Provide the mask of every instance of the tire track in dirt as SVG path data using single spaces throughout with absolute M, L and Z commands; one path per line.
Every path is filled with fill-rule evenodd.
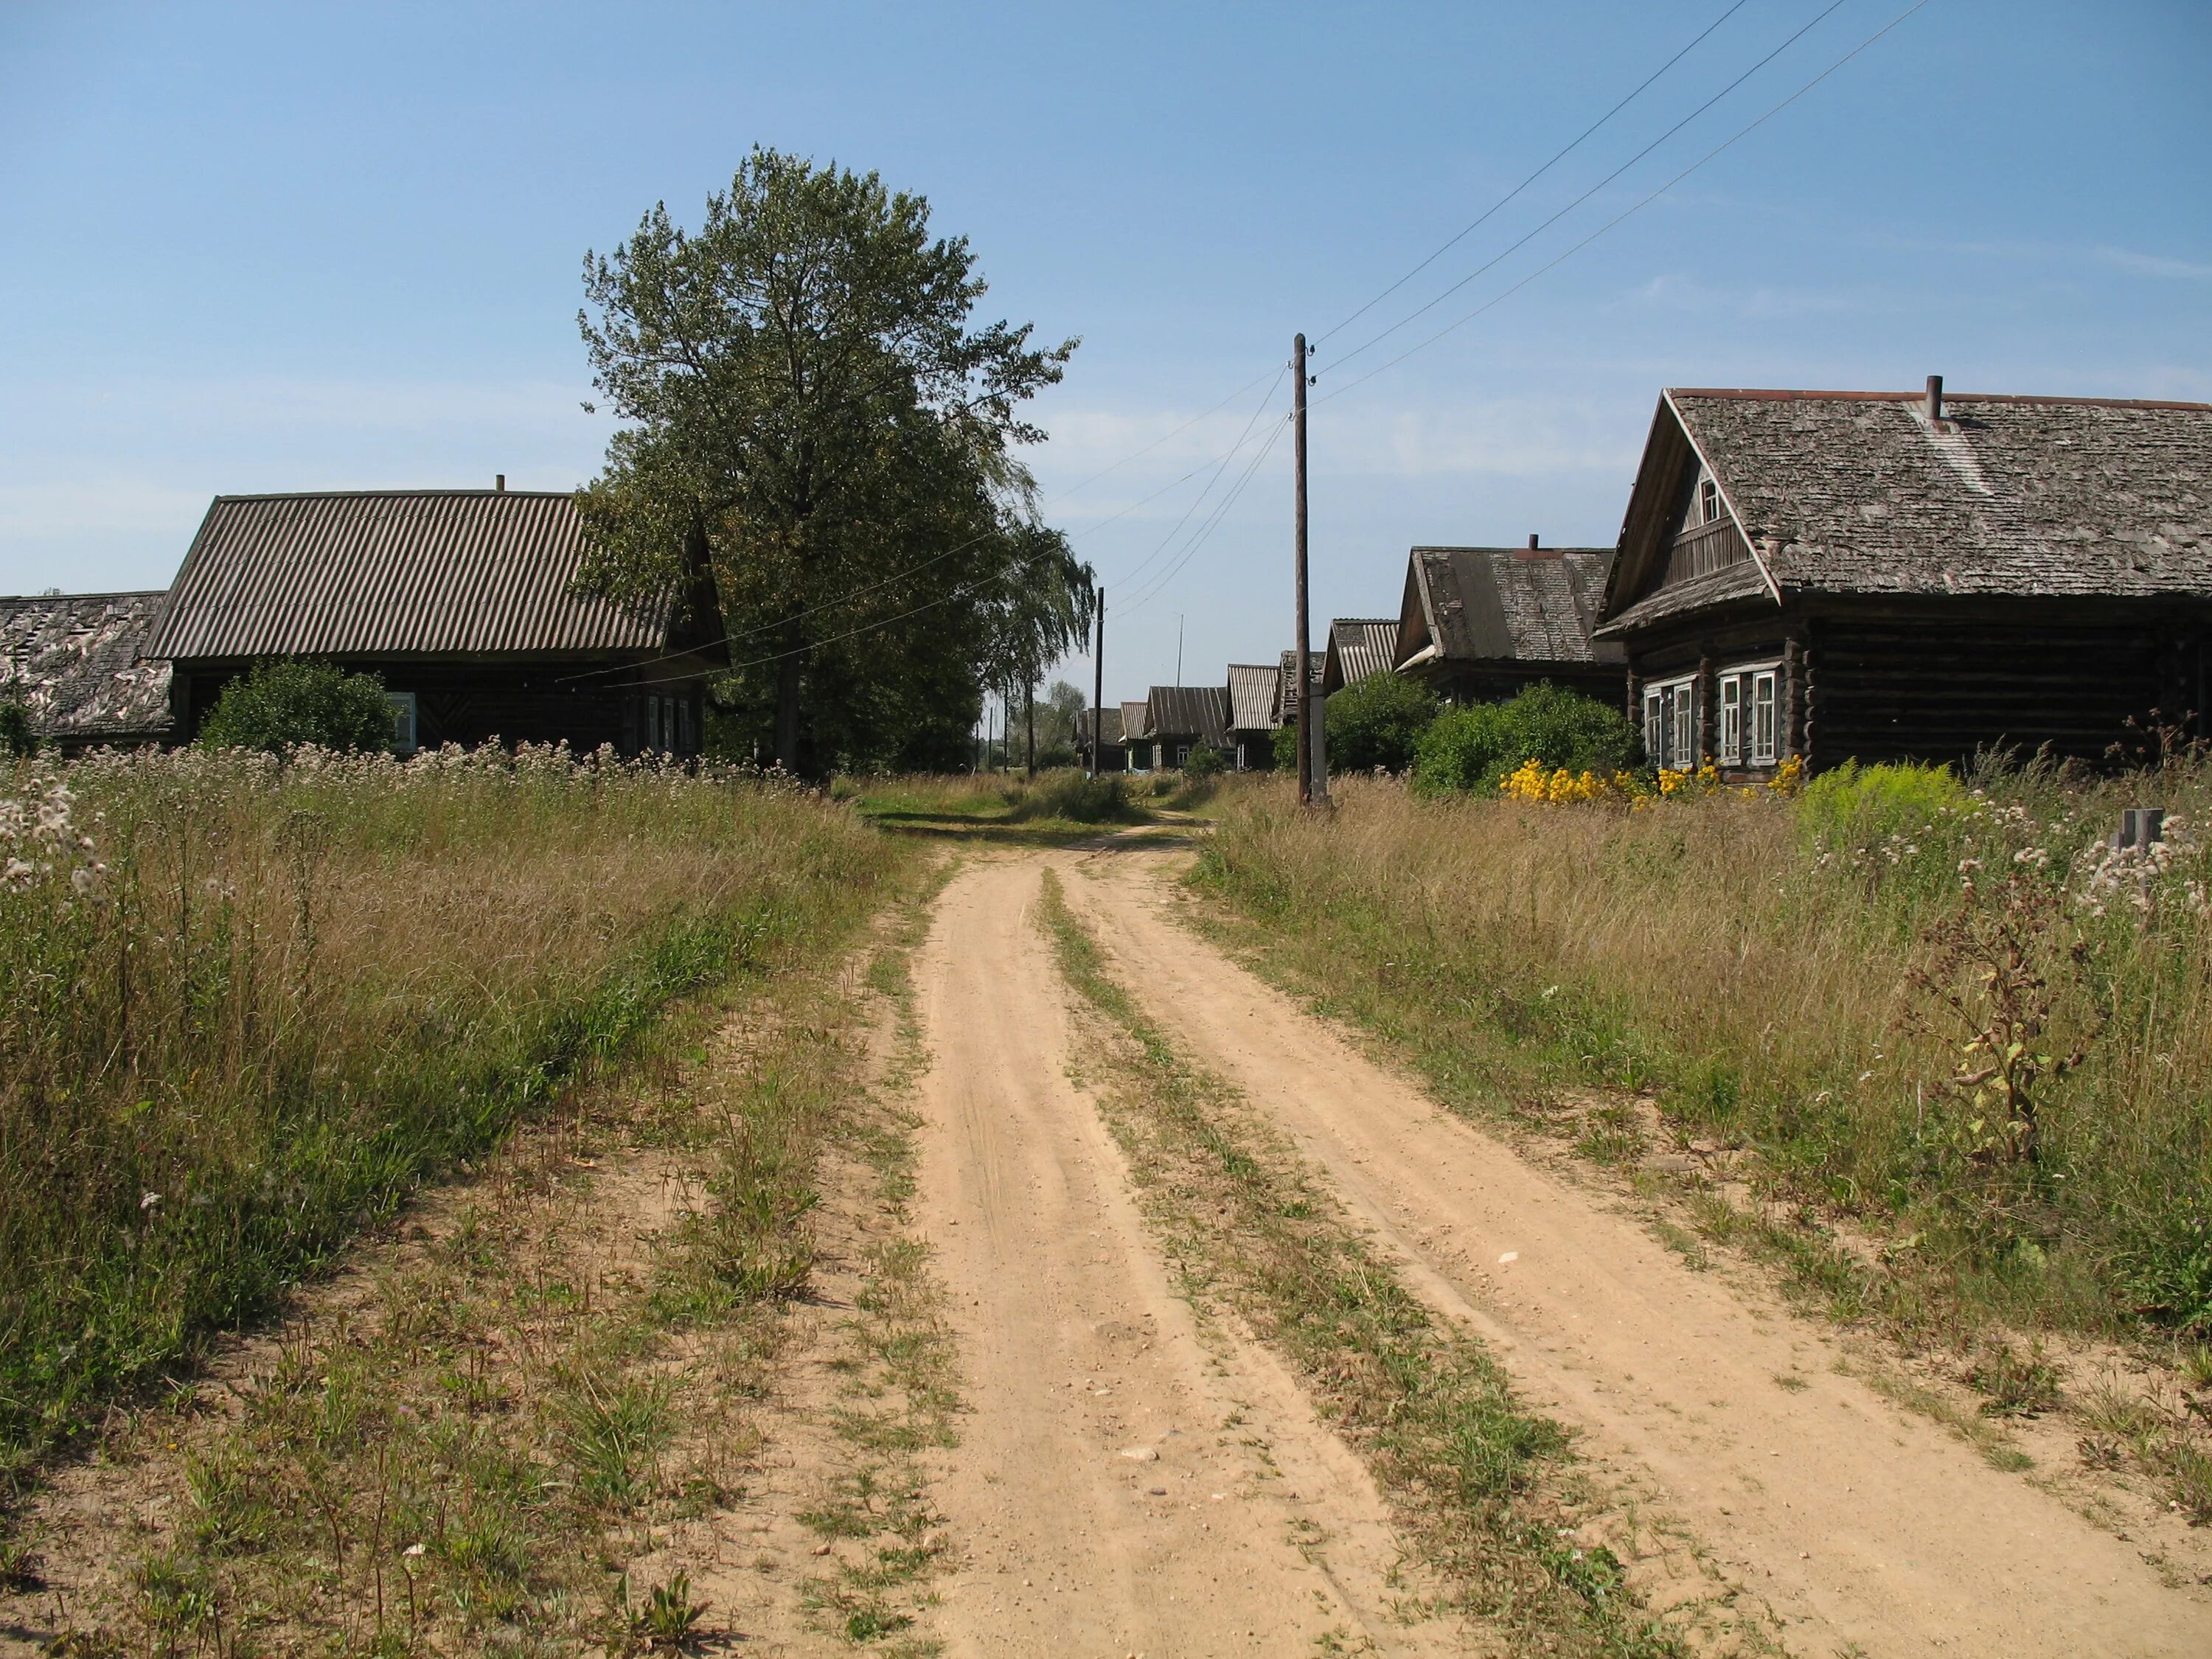
M 1055 857 L 1071 872 L 1067 899 L 1103 942 L 1141 1006 L 1290 1134 L 1356 1215 L 1405 1261 L 1413 1288 L 1488 1340 L 1538 1402 L 1589 1432 L 1593 1454 L 1646 1471 L 1727 1572 L 1774 1606 L 1796 1650 L 1878 1656 L 2200 1656 L 2212 1651 L 2212 1609 L 2197 1592 L 2167 1589 L 2134 1551 L 2020 1479 L 1993 1471 L 1949 1435 L 1830 1368 L 1838 1352 L 1828 1334 L 1777 1306 L 1755 1306 L 1717 1276 L 1696 1274 L 1602 1199 L 1542 1171 L 1364 1056 L 1349 1041 L 1175 922 L 1163 877 L 1184 861 L 1133 848 Z
M 1254 1340 L 1198 1319 L 1173 1290 L 1133 1200 L 1126 1169 L 1095 1108 L 1069 1079 L 1073 1027 L 1064 993 L 1036 919 L 1042 860 L 981 859 L 950 884 L 914 969 L 931 1066 L 918 1085 L 923 1146 L 917 1218 L 951 1297 L 970 1408 L 933 1492 L 957 1551 L 927 1624 L 954 1656 L 1280 1655 L 1329 1649 L 1417 1656 L 1465 1650 L 1455 1627 L 1401 1622 L 1395 1574 L 1402 1551 L 1365 1469 L 1315 1418 L 1290 1375 Z

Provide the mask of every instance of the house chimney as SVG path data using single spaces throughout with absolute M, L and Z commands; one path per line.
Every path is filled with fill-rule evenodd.
M 1940 422 L 1943 418 L 1942 402 L 1943 379 L 1940 374 L 1931 374 L 1926 378 L 1926 413 L 1931 426 Z
M 495 491 L 499 493 L 504 493 L 506 489 L 506 480 L 504 473 L 495 475 Z
M 1539 536 L 1532 532 L 1528 539 L 1528 550 L 1532 552 L 1539 550 Z

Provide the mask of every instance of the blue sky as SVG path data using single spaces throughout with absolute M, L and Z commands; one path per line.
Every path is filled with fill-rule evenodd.
M 1936 371 L 1955 389 L 2212 399 L 2212 9 L 2199 0 L 1933 0 L 1762 127 L 1582 251 L 1394 368 L 1350 382 L 1522 279 L 1666 181 L 1892 20 L 1911 0 L 1844 0 L 1764 69 L 1589 200 L 1384 343 L 1336 367 L 1367 335 L 1461 280 L 1583 192 L 1823 11 L 1830 0 L 1749 0 L 1611 122 L 1472 234 L 1349 328 L 1331 329 L 1468 224 L 1724 11 L 1730 0 L 1435 5 L 141 5 L 8 2 L 0 32 L 0 592 L 163 586 L 215 493 L 375 486 L 571 487 L 592 473 L 605 443 L 574 325 L 582 253 L 618 241 L 656 199 L 688 220 L 756 141 L 866 169 L 932 200 L 939 229 L 969 236 L 993 285 L 985 307 L 1085 343 L 1038 416 L 1054 437 L 1031 456 L 1048 506 L 1109 586 L 1109 697 L 1174 678 L 1179 617 L 1185 683 L 1218 682 L 1226 660 L 1269 660 L 1291 629 L 1289 446 L 1277 442 L 1218 520 L 1211 515 L 1273 428 L 1261 399 L 1297 328 L 1320 337 L 1311 481 L 1316 616 L 1394 614 L 1413 543 L 1611 543 L 1657 390 L 1667 384 L 1903 388 Z

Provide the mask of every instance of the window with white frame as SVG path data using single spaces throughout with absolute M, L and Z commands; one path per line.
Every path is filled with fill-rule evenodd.
M 1741 763 L 1743 742 L 1743 686 L 1741 678 L 1731 675 L 1720 680 L 1718 688 L 1717 759 L 1721 765 L 1734 765 Z
M 408 691 L 386 691 L 386 696 L 391 707 L 393 719 L 393 747 L 396 753 L 404 756 L 414 754 L 417 749 L 417 698 L 416 693 Z
M 1754 672 L 1750 677 L 1751 727 L 1749 759 L 1753 764 L 1765 765 L 1776 763 L 1778 750 L 1778 726 L 1777 672 L 1771 669 Z
M 1180 770 L 1186 763 L 1190 752 L 1190 744 L 1176 744 L 1174 750 L 1174 766 Z
M 1698 499 L 1695 521 L 1698 525 L 1717 522 L 1722 516 L 1721 500 L 1717 482 L 1709 474 L 1700 477 L 1698 488 Z
M 1671 770 L 1693 770 L 1698 763 L 1698 723 L 1694 677 L 1687 677 L 1646 687 L 1644 703 L 1645 746 L 1649 760 L 1654 765 Z

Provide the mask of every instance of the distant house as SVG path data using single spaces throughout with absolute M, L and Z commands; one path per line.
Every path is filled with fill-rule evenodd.
M 1128 766 L 1127 747 L 1124 738 L 1122 707 L 1095 710 L 1086 708 L 1077 714 L 1074 730 L 1074 745 L 1081 765 L 1089 769 L 1092 759 L 1092 727 L 1095 719 L 1099 729 L 1097 755 L 1097 770 L 1101 773 L 1125 771 Z
M 100 745 L 138 746 L 161 742 L 171 730 L 169 664 L 142 658 L 149 625 L 167 596 L 160 591 L 114 593 L 0 598 L 0 700 L 24 706 L 33 737 L 69 754 Z
M 1525 547 L 1418 547 L 1412 550 L 1392 655 L 1396 671 L 1424 681 L 1444 700 L 1461 704 L 1498 700 L 1541 681 L 1565 685 L 1618 705 L 1626 696 L 1626 654 L 1619 643 L 1593 637 L 1613 549 L 1544 548 L 1533 535 Z
M 1149 771 L 1153 768 L 1153 746 L 1147 725 L 1148 706 L 1145 701 L 1124 700 L 1120 706 L 1126 764 L 1132 771 Z
M 1241 770 L 1263 770 L 1273 766 L 1273 733 L 1279 725 L 1279 669 L 1275 665 L 1230 665 L 1227 669 L 1228 720 L 1227 741 L 1236 769 Z
M 257 660 L 307 658 L 380 674 L 392 696 L 399 747 L 566 740 L 574 748 L 696 754 L 702 746 L 704 683 L 728 663 L 709 573 L 695 567 L 683 592 L 638 610 L 576 592 L 586 539 L 571 495 L 498 489 L 362 492 L 217 497 L 208 512 L 143 650 L 173 664 L 173 735 L 188 741 L 224 686 Z
M 1230 697 L 1225 686 L 1193 687 L 1153 686 L 1147 694 L 1146 734 L 1152 748 L 1152 765 L 1161 769 L 1181 769 L 1192 750 L 1203 744 L 1226 754 Z
M 1294 647 L 1280 652 L 1277 673 L 1277 719 L 1279 725 L 1289 725 L 1297 722 L 1301 686 L 1295 665 L 1297 653 Z M 1326 668 L 1325 652 L 1309 652 L 1308 656 L 1308 684 L 1314 690 L 1319 690 Z
M 2096 760 L 2154 721 L 2203 726 L 2212 702 L 2212 405 L 2019 396 L 1943 396 L 1939 377 L 1922 393 L 1670 390 L 1661 394 L 1602 605 L 1599 636 L 1626 647 L 1634 702 L 1652 758 L 1680 768 L 1710 756 L 1728 773 L 1758 777 L 1793 755 L 1818 769 L 1847 759 L 1962 761 L 1990 745 Z
M 1364 619 L 1335 619 L 1330 623 L 1322 665 L 1322 688 L 1324 696 L 1376 674 L 1390 672 L 1395 665 L 1395 652 L 1401 625 L 1398 617 Z

